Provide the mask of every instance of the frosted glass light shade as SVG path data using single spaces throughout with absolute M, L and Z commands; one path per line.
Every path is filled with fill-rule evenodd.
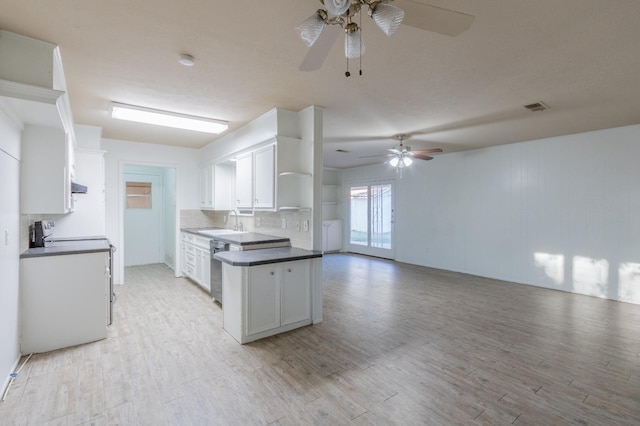
M 354 59 L 359 57 L 365 53 L 365 46 L 364 41 L 362 37 L 360 29 L 355 30 L 346 32 L 345 39 L 345 56 L 350 59 Z
M 327 11 L 331 14 L 335 16 L 339 16 L 345 13 L 349 8 L 351 4 L 351 0 L 327 0 L 323 2 L 323 3 Z
M 223 132 L 228 128 L 228 123 L 224 121 L 216 120 L 170 112 L 157 110 L 112 102 L 111 105 L 111 114 L 113 118 L 143 123 L 195 131 L 216 134 Z
M 305 44 L 310 47 L 315 43 L 326 26 L 326 22 L 322 18 L 318 12 L 316 12 L 296 27 L 296 31 L 299 35 Z
M 391 36 L 396 31 L 403 21 L 404 15 L 404 11 L 396 6 L 385 3 L 381 3 L 376 6 L 371 15 L 371 16 L 377 25 L 387 36 Z
M 397 157 L 393 157 L 389 162 L 389 164 L 393 167 L 397 167 L 399 162 L 399 158 L 396 156 Z
M 403 158 L 403 162 L 405 166 L 410 166 L 413 162 L 412 158 L 409 156 L 404 156 Z

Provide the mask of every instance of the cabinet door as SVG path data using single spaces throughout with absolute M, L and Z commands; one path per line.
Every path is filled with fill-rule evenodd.
M 236 164 L 236 207 L 241 208 L 253 208 L 253 158 L 251 153 L 240 157 L 238 157 Z
M 249 335 L 276 328 L 280 326 L 280 303 L 279 280 L 277 272 L 278 267 L 274 264 L 248 268 L 248 276 L 246 298 L 246 311 L 247 315 L 246 330 L 246 334 Z
M 201 261 L 200 262 L 200 271 L 199 275 L 201 280 L 200 283 L 202 287 L 209 291 L 211 290 L 210 285 L 210 255 L 208 250 L 200 249 L 199 253 Z
M 281 297 L 282 301 L 281 316 L 281 325 L 283 326 L 300 321 L 311 319 L 310 296 L 310 278 L 309 261 L 298 261 L 296 262 L 289 262 L 279 265 L 282 269 L 281 274 Z
M 254 205 L 255 208 L 262 208 L 269 209 L 274 208 L 275 184 L 275 147 L 271 145 L 263 149 L 259 150 L 254 153 Z
M 213 169 L 211 165 L 207 165 L 199 169 L 199 186 L 200 208 L 205 209 L 209 209 L 213 208 L 213 190 L 212 192 L 213 184 L 213 175 L 212 173 Z

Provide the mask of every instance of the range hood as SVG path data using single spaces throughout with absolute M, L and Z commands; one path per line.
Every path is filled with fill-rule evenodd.
M 87 186 L 82 185 L 72 181 L 71 184 L 71 193 L 78 193 L 83 194 L 87 193 Z

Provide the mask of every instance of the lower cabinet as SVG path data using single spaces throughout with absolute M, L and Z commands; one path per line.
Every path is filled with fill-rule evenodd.
M 311 293 L 312 275 L 311 260 L 301 260 L 249 267 L 236 267 L 223 263 L 223 290 L 225 301 L 223 312 L 223 328 L 240 343 L 245 343 L 311 324 Z
M 186 276 L 208 291 L 210 291 L 210 256 L 209 239 L 184 232 L 183 231 L 181 244 L 182 256 L 182 274 Z

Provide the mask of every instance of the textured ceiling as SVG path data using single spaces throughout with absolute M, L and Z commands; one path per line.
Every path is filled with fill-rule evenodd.
M 403 26 L 388 38 L 366 17 L 363 32 L 367 48 L 362 62 L 363 76 L 357 76 L 358 61 L 350 62 L 352 77 L 344 77 L 346 63 L 340 40 L 333 48 L 321 71 L 305 72 L 297 70 L 308 49 L 298 38 L 293 28 L 320 6 L 316 0 L 224 1 L 181 0 L 0 0 L 0 28 L 60 45 L 75 123 L 102 126 L 103 137 L 198 148 L 216 139 L 209 135 L 116 121 L 107 116 L 110 100 L 230 121 L 230 132 L 275 107 L 298 110 L 314 104 L 324 107 L 325 166 L 344 167 L 375 162 L 382 159 L 359 157 L 381 153 L 397 143 L 389 137 L 401 132 L 413 135 L 408 142 L 413 148 L 439 147 L 448 152 L 640 123 L 640 54 L 640 0 L 423 0 L 419 1 L 476 16 L 471 29 L 455 38 Z M 536 113 L 528 112 L 523 105 L 543 100 L 551 109 Z M 176 61 L 182 52 L 195 56 L 197 65 L 188 69 Z

